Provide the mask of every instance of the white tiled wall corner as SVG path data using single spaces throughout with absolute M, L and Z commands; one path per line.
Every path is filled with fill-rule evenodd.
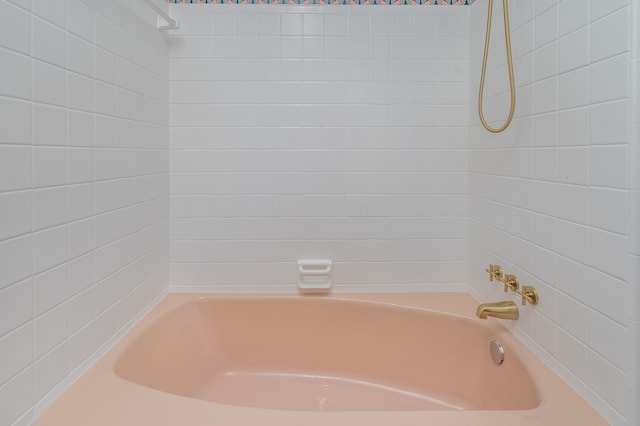
M 107 342 L 150 304 L 168 285 L 168 81 L 168 53 L 166 42 L 153 26 L 150 13 L 134 13 L 133 3 L 70 0 L 61 2 L 0 1 L 0 61 L 3 71 L 0 93 L 2 135 L 0 139 L 0 298 L 0 343 L 3 361 L 0 371 L 0 424 L 27 424 L 78 374 L 89 358 L 98 356 L 101 345 Z M 116 313 L 114 327 L 99 327 L 104 310 Z M 106 247 L 115 247 L 115 261 L 106 263 L 101 256 Z M 108 294 L 100 296 L 100 289 L 110 286 Z
M 441 288 L 464 289 L 464 274 L 443 272 L 454 269 L 465 259 L 466 216 L 466 119 L 468 83 L 468 8 L 397 9 L 383 13 L 370 9 L 289 8 L 278 6 L 251 9 L 171 6 L 171 12 L 181 20 L 182 28 L 171 36 L 171 195 L 172 285 L 175 289 L 296 291 L 296 259 L 308 257 L 332 258 L 335 266 L 334 286 L 337 290 L 392 291 Z
M 488 287 L 484 269 L 488 263 L 498 263 L 537 287 L 545 301 L 533 309 L 536 315 L 523 315 L 525 321 L 510 326 L 554 369 L 573 386 L 613 424 L 634 424 L 631 409 L 625 398 L 628 368 L 637 368 L 637 361 L 628 357 L 622 349 L 632 342 L 633 333 L 629 326 L 629 313 L 637 314 L 637 306 L 627 306 L 639 290 L 628 243 L 636 240 L 637 218 L 633 218 L 634 194 L 629 190 L 637 162 L 629 159 L 636 150 L 632 124 L 634 96 L 628 86 L 635 84 L 630 55 L 632 32 L 637 27 L 629 18 L 635 11 L 628 0 L 606 3 L 597 1 L 549 0 L 532 6 L 525 2 L 512 3 L 514 58 L 533 57 L 533 61 L 516 60 L 518 111 L 513 126 L 497 138 L 487 136 L 472 113 L 469 160 L 469 204 L 470 208 L 469 279 L 472 293 L 487 301 L 499 296 Z M 471 52 L 480 52 L 472 56 L 471 81 L 475 87 L 478 81 L 484 27 L 473 27 Z M 514 190 L 525 178 L 529 204 L 520 204 L 527 214 L 509 209 Z M 489 156 L 502 159 L 503 164 L 514 161 L 527 151 L 527 163 L 532 165 L 531 171 L 487 163 Z M 480 0 L 472 7 L 471 20 L 485 21 L 486 0 Z M 505 79 L 488 80 L 487 92 L 493 94 L 507 88 Z M 500 118 L 501 105 L 485 101 L 490 117 Z M 505 61 L 498 53 L 489 62 L 489 68 L 503 70 Z M 492 53 L 504 49 L 501 41 L 494 41 Z M 532 130 L 532 135 L 517 130 L 528 127 Z M 531 216 L 530 225 L 521 220 Z

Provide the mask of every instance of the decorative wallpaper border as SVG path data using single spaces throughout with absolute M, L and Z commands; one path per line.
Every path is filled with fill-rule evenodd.
M 310 5 L 444 5 L 448 6 L 453 5 L 470 5 L 476 0 L 166 0 L 167 3 L 178 4 L 266 4 L 264 5 L 273 4 Z

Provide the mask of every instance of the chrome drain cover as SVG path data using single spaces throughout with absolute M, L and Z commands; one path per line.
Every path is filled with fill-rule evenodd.
M 499 365 L 503 363 L 504 359 L 504 348 L 500 341 L 496 340 L 492 340 L 490 344 L 490 355 L 495 364 Z

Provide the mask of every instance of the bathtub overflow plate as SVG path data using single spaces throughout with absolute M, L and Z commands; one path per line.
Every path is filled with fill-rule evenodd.
M 490 355 L 493 361 L 498 365 L 502 364 L 504 360 L 504 348 L 500 341 L 496 340 L 492 340 L 490 344 Z

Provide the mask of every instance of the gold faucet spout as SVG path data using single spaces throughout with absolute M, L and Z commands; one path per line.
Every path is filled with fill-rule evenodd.
M 511 301 L 501 301 L 503 302 L 485 303 L 481 304 L 477 307 L 476 314 L 480 319 L 486 319 L 491 316 L 497 318 L 515 320 L 519 318 L 519 313 L 517 305 Z

